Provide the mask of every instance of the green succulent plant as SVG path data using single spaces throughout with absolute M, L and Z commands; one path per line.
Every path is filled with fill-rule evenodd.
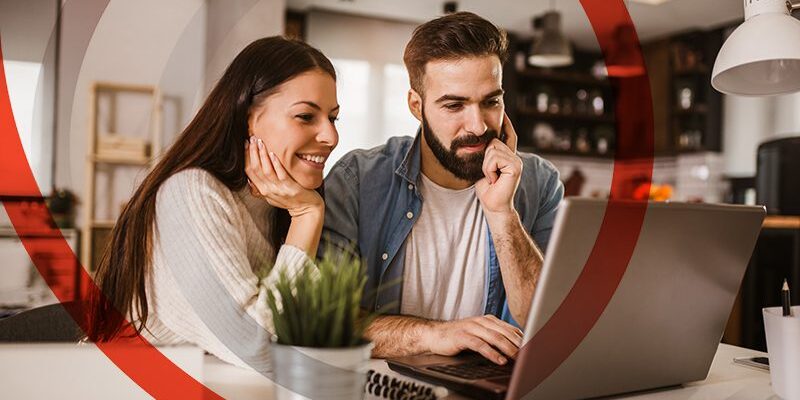
M 292 276 L 285 269 L 280 272 L 275 286 L 267 291 L 267 304 L 272 313 L 273 324 L 278 344 L 296 346 L 323 348 L 337 348 L 357 346 L 365 342 L 364 331 L 375 316 L 363 312 L 360 306 L 367 277 L 360 259 L 348 252 L 339 252 L 328 250 L 316 264 L 308 263 Z

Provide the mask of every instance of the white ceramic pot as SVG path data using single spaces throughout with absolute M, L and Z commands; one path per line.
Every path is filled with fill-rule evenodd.
M 276 396 L 277 400 L 299 400 L 303 399 L 322 400 L 346 400 L 363 399 L 368 367 L 373 345 L 368 343 L 355 347 L 343 348 L 320 348 L 289 346 L 273 343 L 270 349 Z

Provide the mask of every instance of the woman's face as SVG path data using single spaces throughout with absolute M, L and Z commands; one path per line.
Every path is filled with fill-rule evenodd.
M 340 108 L 337 101 L 335 80 L 327 73 L 319 69 L 315 69 L 296 76 L 278 87 L 276 91 L 251 109 L 249 120 L 250 134 L 262 139 L 268 151 L 275 154 L 291 177 L 306 189 L 315 189 L 321 186 L 323 179 L 323 168 L 331 152 L 338 142 L 338 133 L 334 124 Z

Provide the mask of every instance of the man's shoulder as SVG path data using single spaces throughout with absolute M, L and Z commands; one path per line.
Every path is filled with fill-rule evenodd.
M 395 170 L 390 166 L 395 166 L 400 164 L 413 144 L 415 138 L 408 136 L 391 137 L 386 143 L 369 149 L 359 149 L 351 150 L 339 159 L 331 172 L 340 168 L 348 169 L 351 173 L 371 171 L 387 172 L 391 173 Z
M 540 178 L 548 178 L 553 175 L 558 176 L 558 170 L 551 162 L 536 154 L 527 152 L 517 151 L 518 154 L 523 163 L 523 174 L 533 174 Z

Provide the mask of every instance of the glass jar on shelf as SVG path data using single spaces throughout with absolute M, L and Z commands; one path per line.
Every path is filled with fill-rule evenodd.
M 555 142 L 556 144 L 555 149 L 564 152 L 569 152 L 572 148 L 572 135 L 570 131 L 566 129 L 556 132 L 556 138 Z
M 687 110 L 691 109 L 695 101 L 694 86 L 687 80 L 680 80 L 676 82 L 675 89 L 676 103 L 679 109 Z
M 553 114 L 560 114 L 561 112 L 561 106 L 558 98 L 554 96 L 551 96 L 549 100 L 547 111 L 548 113 Z
M 578 129 L 577 135 L 575 141 L 575 150 L 580 153 L 589 153 L 591 150 L 591 145 L 588 130 L 584 128 Z
M 691 88 L 687 87 L 680 88 L 679 97 L 679 104 L 682 109 L 687 110 L 692 107 L 693 99 L 693 92 Z
M 600 138 L 598 139 L 597 140 L 596 149 L 597 153 L 603 155 L 607 153 L 608 151 L 608 142 L 606 138 Z
M 681 132 L 678 137 L 678 146 L 680 150 L 698 150 L 702 148 L 702 139 L 703 135 L 701 130 L 697 129 L 689 128 L 691 129 L 686 129 Z
M 527 67 L 527 55 L 525 51 L 517 51 L 515 54 L 515 69 L 519 72 L 523 72 Z
M 599 90 L 593 90 L 590 95 L 592 108 L 592 113 L 597 116 L 602 116 L 605 112 L 605 104 L 602 94 Z
M 576 102 L 575 109 L 576 113 L 584 115 L 589 113 L 589 97 L 588 92 L 584 89 L 579 89 L 576 93 Z
M 599 154 L 603 155 L 608 154 L 613 150 L 615 143 L 615 134 L 614 129 L 609 126 L 604 125 L 600 125 L 595 129 L 593 133 L 595 144 L 595 151 Z
M 543 113 L 547 112 L 550 101 L 550 95 L 546 88 L 541 87 L 537 92 L 535 99 L 536 99 L 535 104 L 535 108 L 537 112 Z
M 540 122 L 535 124 L 532 133 L 532 141 L 534 145 L 537 149 L 544 150 L 548 150 L 554 147 L 556 139 L 555 133 L 552 126 L 547 123 Z

